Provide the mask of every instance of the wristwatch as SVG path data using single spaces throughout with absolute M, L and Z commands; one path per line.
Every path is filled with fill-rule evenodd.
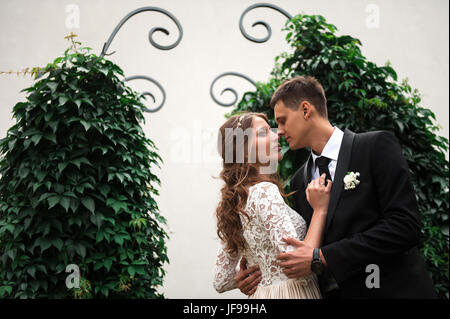
M 313 253 L 313 257 L 311 265 L 311 271 L 317 275 L 319 275 L 323 272 L 324 268 L 324 266 L 321 260 L 320 255 L 319 248 L 314 248 Z

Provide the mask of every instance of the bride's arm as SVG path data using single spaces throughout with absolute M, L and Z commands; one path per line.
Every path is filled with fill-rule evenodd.
M 271 241 L 277 248 L 280 253 L 290 252 L 294 250 L 293 246 L 287 244 L 282 238 L 299 238 L 288 212 L 288 207 L 280 193 L 278 187 L 272 183 L 259 184 L 257 189 L 254 192 L 252 201 L 250 205 L 250 210 L 254 209 L 261 222 L 262 226 L 268 231 Z
M 307 199 L 310 204 L 313 208 L 314 212 L 306 235 L 304 239 L 305 243 L 314 248 L 319 248 L 321 245 L 326 219 L 332 183 L 328 180 L 328 184 L 326 187 L 322 185 L 325 180 L 325 174 L 323 174 L 320 179 L 313 180 L 308 186 L 306 190 Z
M 231 290 L 237 288 L 234 279 L 238 271 L 236 270 L 239 259 L 240 259 L 238 254 L 234 255 L 230 255 L 225 249 L 223 244 L 220 244 L 218 250 L 216 261 L 214 269 L 214 280 L 213 285 L 216 291 L 220 293 Z
M 304 239 L 304 242 L 308 244 L 310 246 L 314 248 L 318 248 L 321 247 L 321 243 L 323 235 L 323 232 L 327 214 L 326 211 L 314 211 L 307 233 Z

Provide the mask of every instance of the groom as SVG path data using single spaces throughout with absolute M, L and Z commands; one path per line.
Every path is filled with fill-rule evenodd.
M 291 190 L 298 190 L 294 195 L 295 208 L 309 225 L 312 215 L 312 209 L 306 198 L 305 190 L 309 182 L 325 173 L 333 183 L 323 240 L 320 248 L 316 249 L 294 238 L 285 238 L 286 242 L 296 248 L 293 252 L 280 254 L 278 258 L 285 274 L 290 278 L 299 278 L 315 272 L 318 277 L 323 298 L 437 298 L 418 248 L 421 224 L 414 191 L 410 178 L 408 165 L 402 154 L 401 148 L 393 134 L 381 131 L 356 134 L 347 129 L 343 131 L 331 125 L 328 119 L 325 93 L 321 85 L 315 78 L 299 76 L 284 82 L 273 95 L 271 105 L 274 109 L 279 135 L 285 138 L 292 150 L 308 147 L 312 150 L 309 159 L 291 178 Z M 244 261 L 235 279 L 237 285 L 244 294 L 254 293 L 257 282 L 253 278 L 258 272 L 256 268 L 246 269 Z

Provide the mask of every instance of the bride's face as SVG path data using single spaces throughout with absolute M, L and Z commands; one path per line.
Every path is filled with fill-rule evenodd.
M 257 116 L 253 118 L 252 126 L 254 135 L 254 145 L 255 149 L 252 148 L 252 151 L 256 151 L 256 155 L 259 163 L 266 164 L 270 162 L 277 162 L 282 159 L 281 148 L 279 144 L 279 137 L 275 130 L 271 129 L 267 122 L 263 119 Z

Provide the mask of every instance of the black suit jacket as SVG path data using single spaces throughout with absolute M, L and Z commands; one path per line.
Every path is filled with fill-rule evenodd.
M 327 270 L 318 278 L 323 293 L 325 283 L 330 275 L 334 277 L 344 298 L 433 298 L 437 297 L 426 269 L 424 261 L 417 248 L 421 229 L 421 221 L 407 163 L 402 154 L 399 143 L 392 133 L 380 131 L 356 134 L 346 129 L 342 142 L 333 183 L 321 250 L 328 265 Z M 291 180 L 291 190 L 298 190 L 294 197 L 295 210 L 299 212 L 309 225 L 313 211 L 306 199 L 305 190 L 311 178 L 312 157 L 296 172 Z M 344 177 L 348 171 L 359 172 L 360 183 L 354 190 L 344 190 Z M 379 270 L 379 288 L 367 288 L 365 279 L 374 272 L 366 267 L 371 264 L 377 265 Z

